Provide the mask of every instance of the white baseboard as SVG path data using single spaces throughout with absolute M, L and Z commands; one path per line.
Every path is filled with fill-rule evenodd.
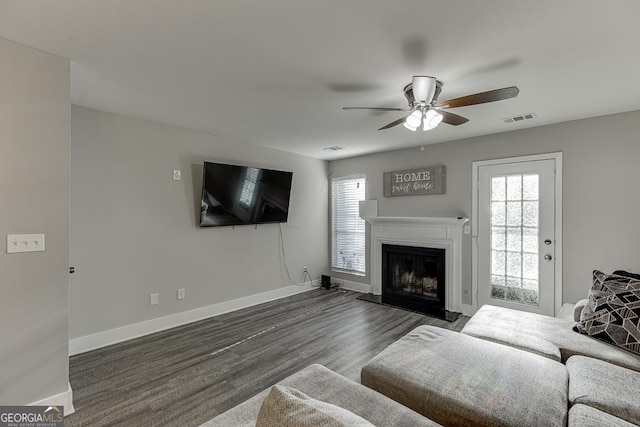
M 363 293 L 371 293 L 371 285 L 369 284 L 345 280 L 336 278 L 334 281 L 341 284 L 340 288 L 343 289 L 350 290 Z
M 73 394 L 72 389 L 70 383 L 68 383 L 68 388 L 66 392 L 60 393 L 35 402 L 29 404 L 28 406 L 63 406 L 64 410 L 64 415 L 65 417 L 74 413 L 75 409 L 73 403 Z
M 195 309 L 137 323 L 89 335 L 71 339 L 69 345 L 69 355 L 75 355 L 146 335 L 233 311 L 315 289 L 320 285 L 320 280 L 315 280 L 310 284 L 299 286 L 290 286 L 254 295 Z

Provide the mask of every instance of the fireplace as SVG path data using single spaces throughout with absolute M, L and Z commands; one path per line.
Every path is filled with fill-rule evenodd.
M 375 212 L 364 210 L 361 215 L 371 227 L 371 253 L 370 257 L 371 275 L 370 295 L 372 301 L 382 303 L 382 284 L 383 280 L 382 267 L 383 262 L 382 247 L 386 245 L 393 245 L 409 247 L 442 249 L 445 253 L 444 266 L 444 296 L 437 302 L 441 304 L 444 299 L 444 310 L 434 306 L 434 311 L 444 311 L 444 313 L 427 313 L 450 320 L 455 318 L 463 311 L 462 296 L 462 257 L 463 227 L 470 219 L 462 217 L 383 217 L 377 216 Z M 442 282 L 438 279 L 438 288 Z
M 441 248 L 419 247 L 383 244 L 382 249 L 382 303 L 387 304 L 429 314 L 444 315 L 445 311 L 446 281 L 445 272 L 446 250 Z

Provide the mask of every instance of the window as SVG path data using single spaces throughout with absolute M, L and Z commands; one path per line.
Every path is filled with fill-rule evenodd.
M 491 236 L 491 298 L 536 306 L 539 306 L 539 268 L 538 264 L 539 252 L 539 211 L 540 195 L 539 174 L 514 174 L 491 177 Z
M 365 266 L 365 221 L 359 217 L 359 200 L 365 200 L 365 175 L 358 175 L 348 177 L 336 178 L 332 180 L 332 270 L 360 275 L 364 275 L 366 271 Z

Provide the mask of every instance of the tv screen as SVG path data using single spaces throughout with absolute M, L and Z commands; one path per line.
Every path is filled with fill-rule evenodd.
M 292 172 L 282 171 L 235 165 L 205 162 L 203 173 L 200 226 L 205 227 L 287 222 L 292 178 Z

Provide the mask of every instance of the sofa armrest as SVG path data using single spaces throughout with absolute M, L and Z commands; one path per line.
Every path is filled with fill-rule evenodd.
M 573 320 L 574 318 L 574 309 L 576 304 L 572 303 L 564 303 L 561 309 L 556 316 L 558 318 L 569 320 Z
M 556 317 L 559 318 L 570 320 L 577 322 L 580 320 L 580 316 L 585 306 L 587 305 L 588 301 L 587 299 L 582 299 L 575 303 L 565 303 Z
M 588 299 L 582 299 L 575 303 L 574 311 L 573 314 L 573 318 L 576 322 L 580 321 L 580 317 L 582 312 L 584 308 L 588 303 Z

